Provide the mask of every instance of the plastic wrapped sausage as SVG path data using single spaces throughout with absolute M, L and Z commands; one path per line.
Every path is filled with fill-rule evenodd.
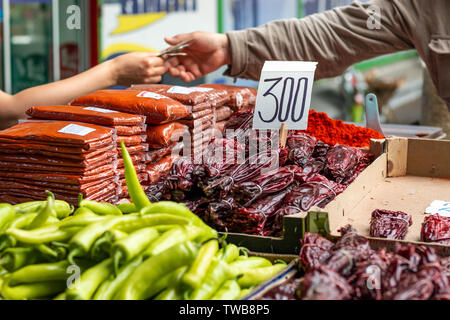
M 79 122 L 89 123 L 101 125 L 109 127 L 124 126 L 137 126 L 145 124 L 146 120 L 145 116 L 127 113 L 123 113 L 113 110 L 101 108 L 82 106 L 35 106 L 27 110 L 27 115 L 34 118 L 50 120 L 59 120 Z
M 171 169 L 175 161 L 176 161 L 181 157 L 178 155 L 171 154 L 163 158 L 157 162 L 155 163 L 148 164 L 146 167 L 146 174 L 147 172 L 149 178 L 148 182 L 150 185 L 155 183 L 162 177 L 169 175 Z
M 87 106 L 111 109 L 112 110 L 128 113 L 142 115 L 146 116 L 146 123 L 151 124 L 160 124 L 184 118 L 190 113 L 188 107 L 173 99 L 153 92 L 128 90 L 102 90 L 77 98 L 69 104 L 76 106 Z
M 188 127 L 177 122 L 172 122 L 172 123 L 155 126 L 149 126 L 146 133 L 147 137 L 146 142 L 149 144 L 150 148 L 154 149 L 166 147 L 170 145 L 174 142 L 178 142 L 180 138 L 188 132 Z
M 81 148 L 85 150 L 89 150 L 103 146 L 102 141 L 111 141 L 113 138 L 114 131 L 108 128 L 96 125 L 84 123 L 59 121 L 34 121 L 30 122 L 23 122 L 15 126 L 0 132 L 1 144 L 10 143 L 23 143 L 26 141 L 33 143 L 51 145 L 57 145 Z
M 155 92 L 169 97 L 186 105 L 192 106 L 204 103 L 210 103 L 211 106 L 216 107 L 224 105 L 228 100 L 228 91 L 221 89 L 198 87 L 188 87 L 158 84 L 154 84 L 152 85 L 134 85 L 128 89 L 133 90 L 141 90 Z
M 226 105 L 230 107 L 234 110 L 239 110 L 246 106 L 255 105 L 257 96 L 257 90 L 253 88 L 249 87 L 236 86 L 221 84 L 204 84 L 199 86 L 201 87 L 219 89 L 227 90 L 228 94 L 228 100 Z
M 111 162 L 116 161 L 118 156 L 116 152 L 104 152 L 94 157 L 88 159 L 84 158 L 85 159 L 76 160 L 53 157 L 48 157 L 32 155 L 12 154 L 0 154 L 0 161 L 7 162 L 16 162 L 21 163 L 36 164 L 56 166 L 62 166 L 83 168 L 99 166 L 99 165 Z

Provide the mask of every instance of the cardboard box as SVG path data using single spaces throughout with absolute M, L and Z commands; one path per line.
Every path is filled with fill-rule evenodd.
M 420 139 L 390 138 L 386 140 L 373 140 L 370 152 L 379 157 L 340 195 L 324 209 L 314 208 L 307 218 L 306 231 L 315 231 L 320 228 L 333 237 L 340 237 L 338 229 L 350 223 L 360 234 L 369 238 L 373 247 L 382 247 L 393 248 L 397 242 L 411 243 L 435 247 L 440 255 L 446 256 L 450 255 L 450 245 L 421 242 L 420 236 L 422 224 L 425 217 L 425 210 L 433 200 L 441 200 L 450 201 L 450 141 L 441 141 Z M 375 238 L 369 237 L 369 225 L 372 212 L 376 209 L 383 209 L 406 212 L 412 216 L 413 223 L 404 241 Z

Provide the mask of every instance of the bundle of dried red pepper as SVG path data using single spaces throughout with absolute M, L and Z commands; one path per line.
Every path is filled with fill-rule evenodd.
M 342 236 L 335 244 L 315 234 L 307 233 L 302 241 L 302 248 L 300 254 L 301 265 L 306 272 L 304 278 L 300 281 L 292 279 L 289 283 L 296 284 L 296 295 L 297 299 L 316 300 L 348 300 L 352 299 L 401 300 L 448 300 L 450 296 L 450 280 L 448 276 L 448 270 L 449 259 L 438 256 L 433 248 L 424 246 L 406 245 L 397 244 L 394 252 L 388 252 L 384 249 L 373 250 L 366 238 L 360 235 L 349 225 L 341 230 Z M 274 295 L 269 292 L 261 299 L 268 299 Z M 291 292 L 287 298 L 292 298 Z

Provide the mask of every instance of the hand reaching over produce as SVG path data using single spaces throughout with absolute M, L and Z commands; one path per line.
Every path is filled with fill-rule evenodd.
M 222 66 L 231 63 L 230 49 L 227 35 L 205 32 L 195 32 L 187 34 L 181 34 L 174 37 L 165 39 L 167 43 L 173 46 L 187 40 L 192 40 L 189 47 L 183 50 L 188 56 L 181 56 L 170 59 L 167 63 L 169 72 L 172 76 L 181 78 L 184 82 L 191 82 L 208 74 L 216 70 Z
M 167 68 L 164 64 L 163 60 L 152 53 L 136 52 L 119 56 L 113 59 L 102 63 L 84 72 L 70 78 L 48 84 L 27 89 L 14 95 L 10 95 L 0 91 L 0 130 L 9 126 L 2 127 L 6 121 L 10 121 L 10 125 L 19 119 L 25 118 L 25 113 L 27 109 L 33 106 L 40 105 L 50 106 L 67 104 L 75 98 L 99 90 L 119 85 L 122 86 L 129 86 L 133 84 L 142 83 L 147 84 L 161 82 L 161 76 L 167 72 Z

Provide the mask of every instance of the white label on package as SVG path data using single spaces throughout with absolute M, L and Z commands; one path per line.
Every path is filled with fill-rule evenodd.
M 174 86 L 167 91 L 167 93 L 177 94 L 188 95 L 192 93 L 199 92 L 208 92 L 213 90 L 212 88 L 192 87 L 188 87 Z
M 262 71 L 259 86 L 257 99 L 253 121 L 253 129 L 258 130 L 279 130 L 284 122 L 287 130 L 307 130 L 309 113 L 315 71 L 317 67 L 317 62 L 287 61 L 266 61 Z
M 435 200 L 426 208 L 425 213 L 430 214 L 438 214 L 442 216 L 450 217 L 450 202 L 443 201 L 439 200 Z
M 138 94 L 137 97 L 147 98 L 151 98 L 159 100 L 159 99 L 163 99 L 168 98 L 164 96 L 153 92 L 143 91 Z
M 96 129 L 91 128 L 82 126 L 75 124 L 70 124 L 57 132 L 61 133 L 72 134 L 80 136 L 85 136 L 90 133 L 96 131 Z
M 88 107 L 84 108 L 84 110 L 97 111 L 95 112 L 106 113 L 118 113 L 118 111 L 117 111 L 106 109 L 99 108 L 95 107 Z

